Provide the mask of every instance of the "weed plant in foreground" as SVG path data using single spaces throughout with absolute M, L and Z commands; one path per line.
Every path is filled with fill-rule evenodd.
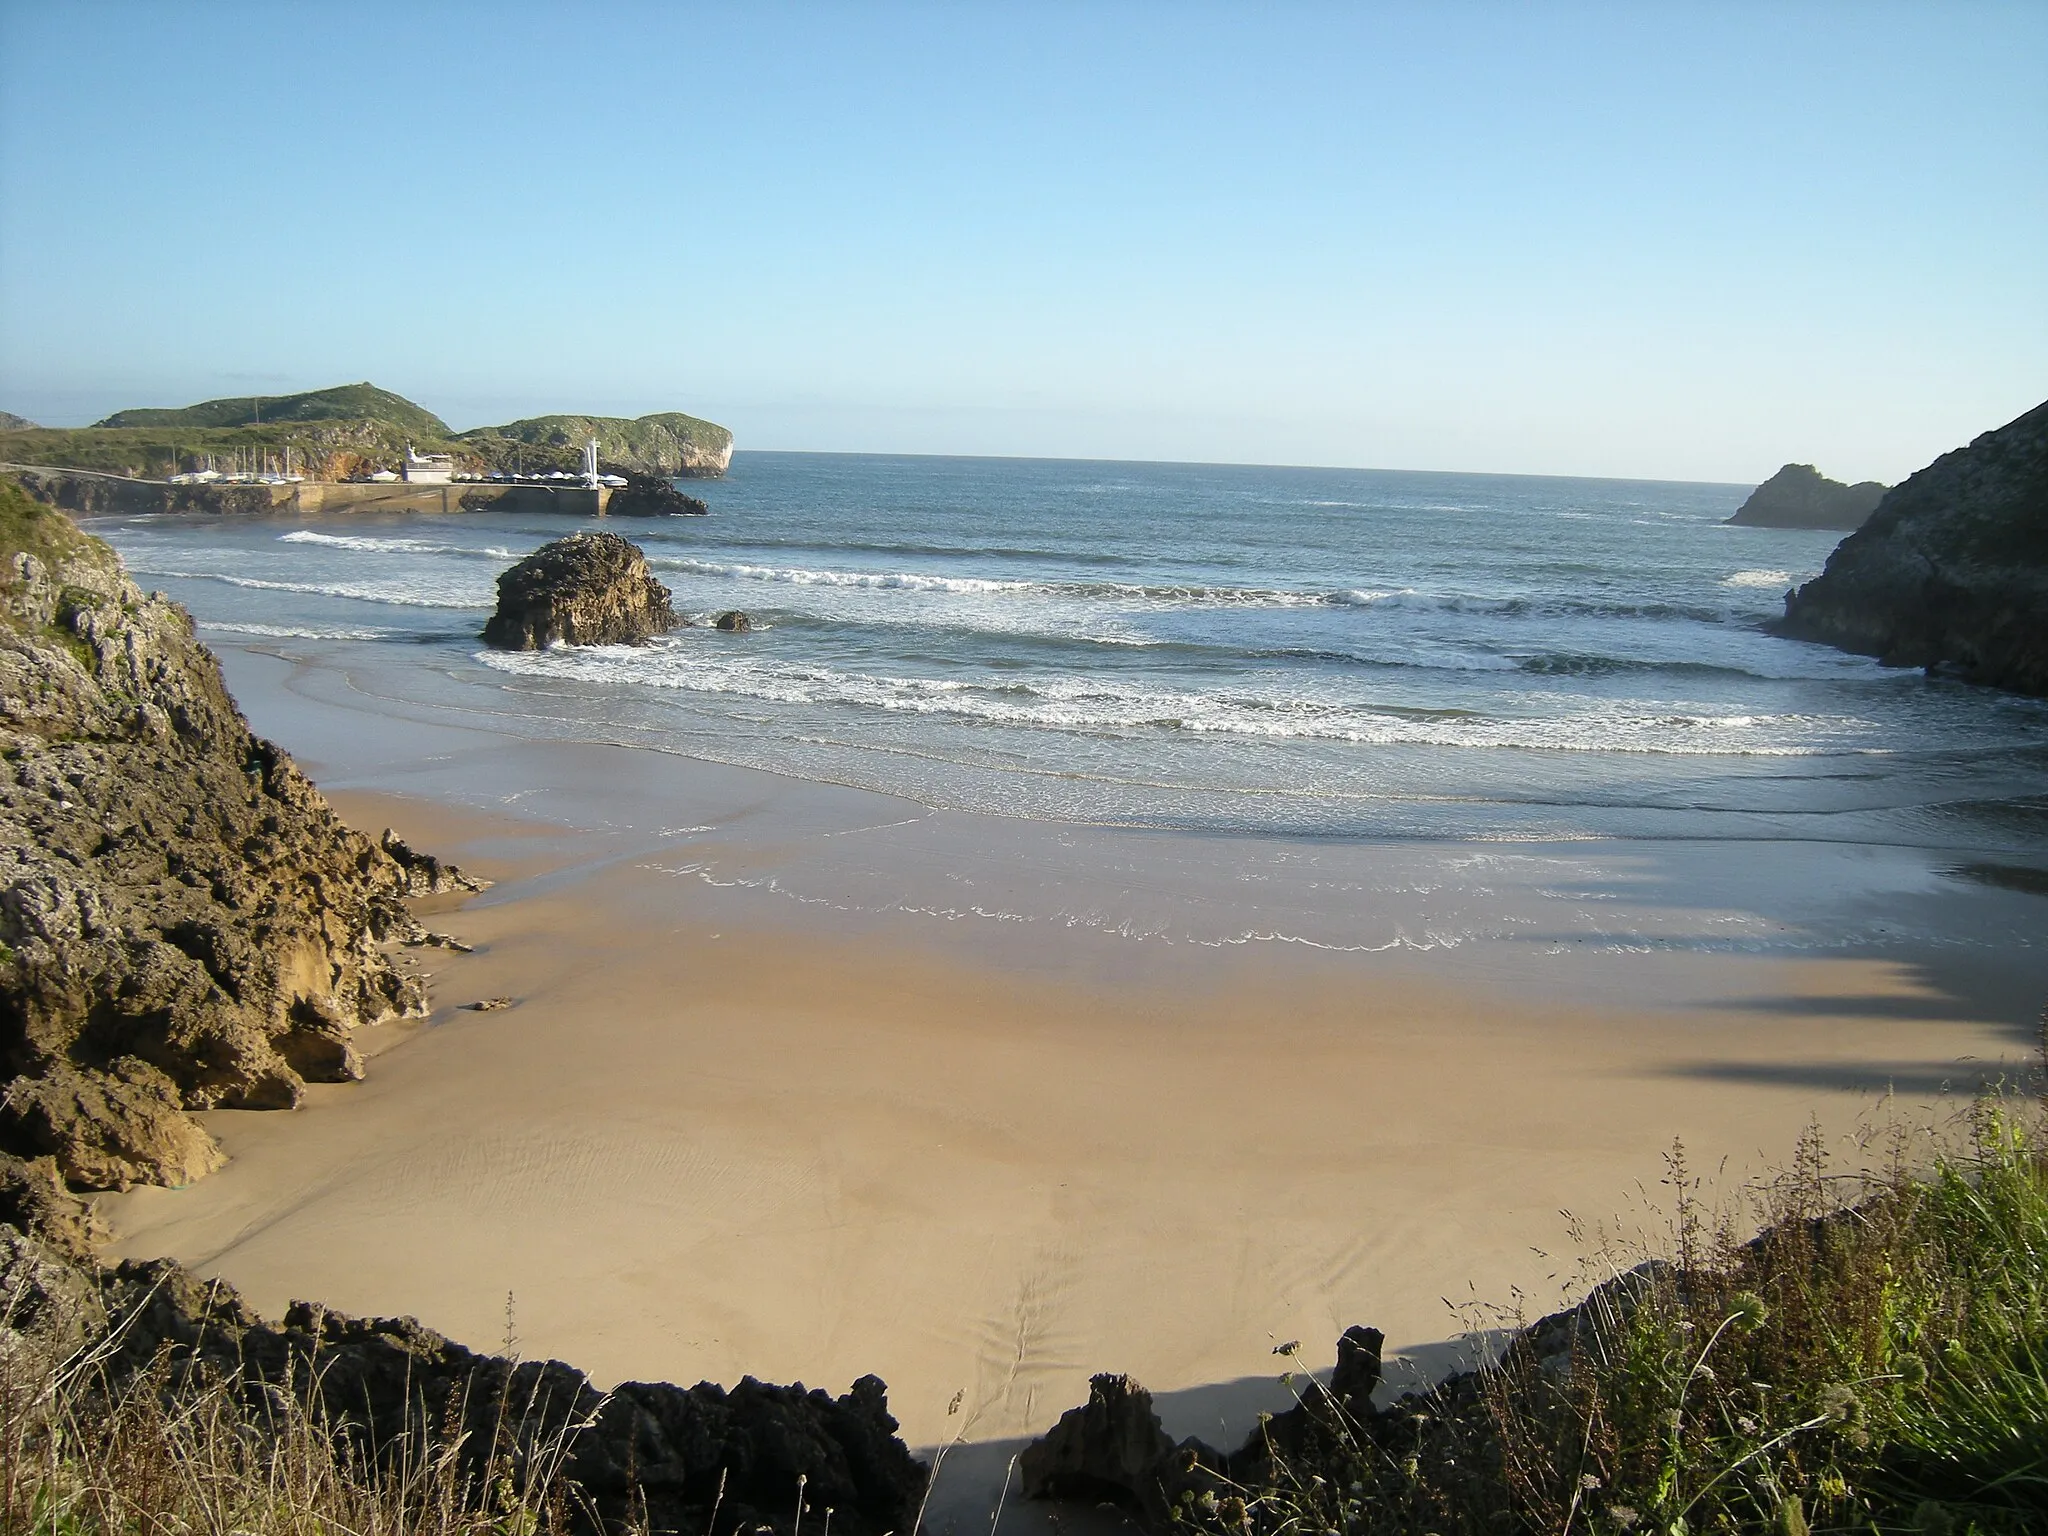
M 112 1378 L 106 1340 L 69 1349 L 71 1319 L 45 1316 L 24 1327 L 0 1327 L 0 1531 L 10 1536 L 462 1536 L 557 1536 L 570 1524 L 559 1473 L 562 1440 L 522 1463 L 501 1454 L 486 1459 L 481 1476 L 461 1437 L 420 1427 L 389 1440 L 383 1455 L 371 1458 L 358 1438 L 305 1404 L 318 1397 L 173 1366 L 165 1359 L 123 1381 Z
M 1495 1365 L 1382 1411 L 1352 1411 L 1311 1379 L 1293 1423 L 1265 1425 L 1262 1445 L 1179 1495 L 1174 1523 L 1221 1536 L 1365 1536 L 1371 1533 L 1664 1533 L 1922 1532 L 1932 1536 L 2048 1532 L 2048 1115 L 2038 1101 L 2010 1095 L 1983 1099 L 1931 1163 L 1909 1167 L 1899 1138 L 1887 1173 L 1855 1177 L 1847 1205 L 1816 1130 L 1801 1141 L 1790 1168 L 1759 1190 L 1761 1235 L 1738 1242 L 1732 1220 L 1710 1221 L 1677 1151 L 1668 1181 L 1678 1192 L 1668 1257 L 1613 1270 L 1576 1313 L 1523 1334 Z

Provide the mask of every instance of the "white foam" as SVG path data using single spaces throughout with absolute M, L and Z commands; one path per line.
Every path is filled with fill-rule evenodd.
M 1749 569 L 1735 572 L 1723 579 L 1720 585 L 1737 588 L 1756 588 L 1776 590 L 1783 590 L 1793 585 L 1793 579 L 1789 571 L 1770 569 Z
M 180 580 L 209 581 L 252 590 L 289 592 L 403 606 L 461 610 L 487 609 L 493 605 L 489 589 L 479 586 L 470 595 L 448 592 L 449 582 L 442 580 L 410 587 L 374 586 L 343 582 L 327 583 L 278 581 L 220 573 L 136 567 L 137 574 Z
M 411 538 L 328 534 L 310 530 L 298 530 L 280 536 L 279 542 L 314 545 L 365 552 L 412 554 L 443 554 L 510 559 L 519 558 L 514 551 L 494 546 L 477 547 L 446 544 Z
M 373 640 L 389 637 L 402 632 L 378 628 L 346 628 L 303 626 L 290 626 L 211 620 L 200 620 L 200 627 L 208 631 L 264 637 L 340 640 Z
M 1038 672 L 1027 681 L 1006 676 L 924 677 L 881 674 L 743 655 L 684 638 L 646 647 L 559 648 L 537 653 L 478 652 L 477 659 L 494 670 L 535 677 L 646 686 L 679 692 L 801 706 L 844 706 L 1021 729 L 1127 733 L 1165 732 L 1238 738 L 1393 745 L 1698 756 L 1802 756 L 1871 751 L 1875 732 L 1868 722 L 1842 716 L 1680 713 L 1645 704 L 1581 702 L 1551 717 L 1437 716 L 1376 708 L 1370 701 L 1309 694 L 1283 680 L 1247 676 L 1232 692 L 1200 691 L 1100 675 Z

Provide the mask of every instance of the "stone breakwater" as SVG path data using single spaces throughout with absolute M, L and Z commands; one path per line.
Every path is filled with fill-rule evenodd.
M 425 1011 L 423 987 L 383 946 L 422 935 L 402 898 L 459 876 L 398 846 L 396 853 L 344 825 L 282 750 L 251 733 L 181 607 L 135 588 L 111 550 L 10 484 L 0 483 L 0 1071 L 0 1154 L 50 1160 L 65 1185 L 91 1190 L 186 1183 L 220 1166 L 220 1149 L 188 1112 L 223 1107 L 273 1110 L 298 1105 L 308 1082 L 359 1079 L 364 1062 L 350 1035 L 358 1025 Z
M 702 500 L 682 493 L 665 479 L 631 475 L 626 487 L 466 482 L 435 484 L 344 482 L 180 485 L 93 472 L 2 465 L 33 498 L 78 516 L 183 513 L 241 516 L 273 514 L 509 512 L 578 517 L 704 515 L 710 510 Z
M 1867 522 L 1835 549 L 1821 575 L 1790 595 L 1776 632 L 1878 657 L 1885 665 L 1925 667 L 1970 681 L 2032 694 L 2048 694 L 2048 403 L 1919 470 L 1887 495 Z

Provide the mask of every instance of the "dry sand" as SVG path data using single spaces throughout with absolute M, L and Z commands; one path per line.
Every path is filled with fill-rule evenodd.
M 2020 1055 L 2011 1008 L 1933 987 L 1929 969 L 1867 959 L 1567 957 L 1539 973 L 1473 954 L 1336 954 L 1272 945 L 1213 950 L 1131 943 L 1049 926 L 964 945 L 960 926 L 901 915 L 851 919 L 689 879 L 616 830 L 460 812 L 441 801 L 341 794 L 343 812 L 502 878 L 497 890 L 432 918 L 478 947 L 473 955 L 420 950 L 437 1005 L 431 1022 L 378 1027 L 368 1082 L 316 1089 L 303 1113 L 209 1115 L 233 1162 L 200 1185 L 108 1199 L 124 1254 L 171 1254 L 233 1281 L 266 1313 L 301 1295 L 356 1313 L 409 1313 L 472 1345 L 568 1359 L 600 1379 L 795 1379 L 841 1392 L 860 1373 L 880 1373 L 912 1444 L 989 1443 L 950 1509 L 963 1521 L 1001 1467 L 1001 1448 L 1084 1398 L 1090 1372 L 1126 1370 L 1163 1394 L 1174 1432 L 1234 1433 L 1253 1407 L 1278 1400 L 1272 1345 L 1293 1338 L 1326 1364 L 1345 1325 L 1371 1322 L 1430 1366 L 1462 1324 L 1446 1301 L 1553 1303 L 1575 1266 L 1562 1211 L 1627 1227 L 1641 1216 L 1675 1137 L 1723 1189 L 1783 1152 L 1815 1114 L 1838 1145 L 1870 1111 L 1872 1071 L 1926 1087 Z M 486 1013 L 458 1005 L 500 994 L 516 1006 Z

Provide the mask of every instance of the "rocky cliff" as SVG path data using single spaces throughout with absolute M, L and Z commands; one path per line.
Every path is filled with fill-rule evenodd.
M 650 572 L 643 552 L 625 539 L 606 532 L 580 532 L 544 546 L 499 576 L 497 609 L 481 634 L 488 645 L 507 650 L 538 650 L 556 642 L 578 645 L 633 644 L 678 626 L 669 591 Z
M 1789 596 L 1777 633 L 1875 656 L 1888 665 L 1929 667 L 1975 682 L 2035 694 L 2048 694 L 2048 402 L 1937 460 L 1890 492 L 1862 528 L 1839 544 L 1821 575 Z
M 182 608 L 133 586 L 111 550 L 10 483 L 0 481 L 0 1077 L 0 1154 L 52 1158 L 63 1181 L 86 1190 L 187 1182 L 219 1166 L 220 1150 L 187 1111 L 219 1107 L 284 1108 L 298 1104 L 307 1081 L 349 1081 L 363 1072 L 350 1032 L 362 1023 L 423 1010 L 422 988 L 380 949 L 380 940 L 419 934 L 402 901 L 418 874 L 340 820 L 281 750 L 250 733 Z
M 1811 465 L 1787 464 L 1754 491 L 1728 523 L 1738 525 L 1788 528 L 1853 530 L 1861 526 L 1885 495 L 1886 489 L 1881 483 L 1864 481 L 1850 486 L 1823 476 Z

